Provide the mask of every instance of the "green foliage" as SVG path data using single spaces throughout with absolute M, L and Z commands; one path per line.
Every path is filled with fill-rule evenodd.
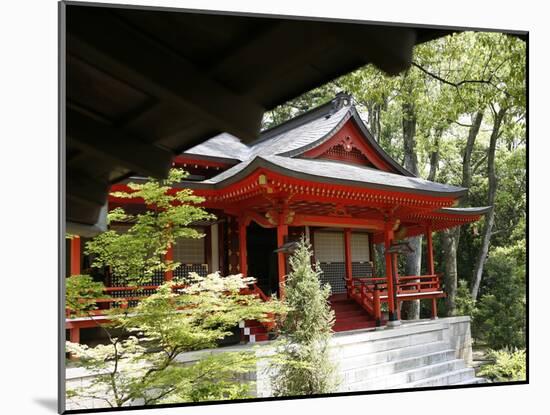
M 286 280 L 285 289 L 285 303 L 289 309 L 281 328 L 282 337 L 277 346 L 278 354 L 271 367 L 273 371 L 271 379 L 275 396 L 290 396 L 319 394 L 333 392 L 338 382 L 335 376 L 336 367 L 331 361 L 329 355 L 329 342 L 331 337 L 334 320 L 334 314 L 328 303 L 330 291 L 330 285 L 321 286 L 319 278 L 320 268 L 317 263 L 314 269 L 311 264 L 312 253 L 311 246 L 303 236 L 298 247 L 289 260 L 291 271 Z
M 249 385 L 241 384 L 236 377 L 255 368 L 256 358 L 254 352 L 229 353 L 212 353 L 195 363 L 184 363 L 177 360 L 181 353 L 215 347 L 218 341 L 231 334 L 230 329 L 244 319 L 266 320 L 271 314 L 285 312 L 285 307 L 275 300 L 265 302 L 255 296 L 239 293 L 253 281 L 236 274 L 222 278 L 216 273 L 204 278 L 194 275 L 195 282 L 185 289 L 175 290 L 173 281 L 160 286 L 156 293 L 143 300 L 129 313 L 112 316 L 114 326 L 132 334 L 127 338 L 110 337 L 110 344 L 91 347 L 67 342 L 67 350 L 79 357 L 79 363 L 94 374 L 90 385 L 70 390 L 67 397 L 93 397 L 105 400 L 109 406 L 118 407 L 139 404 L 244 398 L 249 396 Z
M 290 108 L 281 107 L 276 110 L 285 119 L 320 104 L 319 100 L 332 98 L 335 92 L 346 91 L 352 95 L 359 113 L 382 148 L 400 163 L 404 162 L 404 140 L 403 123 L 412 117 L 403 108 L 412 108 L 415 121 L 415 152 L 420 176 L 426 178 L 432 173 L 431 180 L 460 186 L 463 179 L 464 155 L 469 129 L 477 112 L 483 113 L 483 122 L 472 149 L 471 164 L 472 175 L 467 205 L 484 206 L 488 204 L 488 150 L 495 112 L 502 108 L 507 109 L 497 140 L 495 167 L 497 179 L 497 191 L 494 203 L 494 224 L 491 234 L 489 260 L 484 269 L 476 310 L 467 294 L 465 283 L 459 286 L 458 313 L 472 315 L 474 320 L 473 332 L 479 339 L 501 347 L 506 344 L 521 345 L 525 315 L 524 309 L 526 216 L 526 43 L 518 38 L 500 33 L 461 32 L 415 46 L 411 68 L 398 76 L 391 78 L 370 64 L 291 101 Z M 484 224 L 482 219 L 479 223 L 464 226 L 460 234 L 457 251 L 457 280 L 470 281 L 482 243 Z M 435 253 L 438 271 L 442 271 L 450 255 L 436 248 Z M 377 261 L 377 275 L 384 275 L 383 262 Z M 497 248 L 505 249 L 510 258 L 498 253 Z M 492 317 L 490 313 L 497 313 L 501 317 Z
M 73 275 L 73 276 L 66 278 L 66 309 L 69 311 L 70 317 L 76 317 L 88 315 L 90 311 L 97 309 L 96 299 L 108 298 L 104 293 L 104 283 L 94 281 L 90 275 Z
M 147 208 L 146 212 L 135 215 L 128 214 L 121 207 L 111 211 L 108 217 L 109 223 L 118 222 L 129 222 L 131 226 L 126 233 L 119 233 L 113 230 L 102 233 L 86 244 L 86 253 L 94 256 L 92 266 L 98 268 L 109 267 L 113 275 L 130 285 L 140 284 L 149 280 L 154 273 L 174 270 L 180 264 L 164 260 L 169 246 L 177 243 L 178 238 L 200 238 L 204 235 L 189 225 L 197 221 L 211 219 L 212 215 L 196 205 L 204 199 L 194 195 L 190 189 L 180 189 L 168 192 L 172 187 L 186 177 L 187 173 L 179 169 L 171 169 L 167 180 L 150 179 L 143 183 L 129 183 L 130 192 L 113 192 L 113 196 L 124 199 L 142 198 Z
M 460 280 L 458 283 L 457 294 L 455 300 L 455 315 L 463 316 L 461 315 L 469 316 L 473 318 L 475 314 L 476 310 L 476 306 L 475 302 L 472 298 L 467 282 L 464 280 Z
M 517 261 L 514 251 L 521 248 L 508 247 L 504 248 L 500 247 L 491 251 L 486 266 L 487 276 L 485 282 L 484 292 L 477 304 L 472 330 L 474 337 L 484 342 L 493 349 L 501 349 L 507 347 L 515 347 L 520 348 L 525 347 L 526 309 L 525 284 L 525 266 Z
M 493 382 L 501 382 L 526 380 L 526 368 L 527 364 L 526 357 L 526 353 L 525 349 L 505 349 L 496 351 L 492 350 L 489 354 L 489 358 L 492 360 L 492 364 L 484 365 L 477 375 L 487 378 Z

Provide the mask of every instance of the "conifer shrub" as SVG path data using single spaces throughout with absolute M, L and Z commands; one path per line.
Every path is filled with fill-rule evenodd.
M 319 278 L 321 273 L 319 264 L 311 265 L 312 251 L 309 241 L 302 237 L 296 250 L 290 258 L 289 263 L 291 271 L 286 278 L 285 289 L 286 295 L 284 303 L 289 308 L 280 330 L 281 337 L 276 348 L 277 353 L 271 364 L 271 382 L 274 396 L 289 396 L 322 394 L 334 392 L 338 384 L 336 373 L 336 365 L 330 360 L 329 346 L 334 320 L 334 314 L 328 302 L 331 290 L 328 284 L 322 285 Z

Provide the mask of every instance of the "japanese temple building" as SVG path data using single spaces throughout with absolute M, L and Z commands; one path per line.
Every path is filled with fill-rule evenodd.
M 167 254 L 181 265 L 173 274 L 185 277 L 191 270 L 203 275 L 220 270 L 222 275 L 240 273 L 257 278 L 255 291 L 263 296 L 284 296 L 284 280 L 288 271 L 286 253 L 280 249 L 285 243 L 298 240 L 303 233 L 312 242 L 315 259 L 323 270 L 322 281 L 331 285 L 336 316 L 335 331 L 398 324 L 400 302 L 419 299 L 430 301 L 433 319 L 437 317 L 437 299 L 445 295 L 434 265 L 432 233 L 479 220 L 490 207 L 468 208 L 455 207 L 468 189 L 421 179 L 403 168 L 380 147 L 363 122 L 348 95 L 340 94 L 330 102 L 263 132 L 258 140 L 247 145 L 234 136 L 226 133 L 215 136 L 175 157 L 174 165 L 191 173 L 178 187 L 194 189 L 195 194 L 205 197 L 203 207 L 215 214 L 217 220 L 199 225 L 205 234 L 205 238 L 180 240 Z M 396 258 L 407 249 L 404 238 L 424 234 L 426 242 L 426 275 L 400 276 Z M 383 243 L 385 248 L 384 275 L 374 274 L 374 244 Z M 81 273 L 80 238 L 72 240 L 71 274 Z M 110 197 L 110 207 L 131 205 L 140 202 Z M 78 340 L 77 329 L 91 326 L 67 319 L 67 328 L 74 329 L 74 339 Z M 153 279 L 150 289 L 174 275 L 168 272 Z M 129 295 L 120 287 L 113 287 L 112 294 Z M 256 331 L 255 341 L 268 338 L 260 331 Z M 125 183 L 113 185 L 112 190 L 126 189 Z

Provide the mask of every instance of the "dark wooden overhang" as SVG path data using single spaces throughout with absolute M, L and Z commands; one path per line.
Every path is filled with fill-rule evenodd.
M 60 2 L 61 36 L 60 40 L 61 128 L 66 134 L 66 173 L 67 221 L 87 225 L 96 224 L 101 207 L 106 203 L 109 186 L 133 174 L 161 177 L 167 173 L 174 155 L 220 132 L 229 132 L 247 142 L 257 138 L 264 111 L 366 64 L 372 63 L 390 74 L 396 74 L 409 67 L 413 45 L 446 35 L 448 30 L 353 23 L 344 21 L 334 22 L 267 16 L 233 15 L 182 10 Z

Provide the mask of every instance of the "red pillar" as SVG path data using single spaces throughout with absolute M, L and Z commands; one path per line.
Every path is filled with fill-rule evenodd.
M 170 245 L 165 255 L 165 260 L 168 261 L 173 261 L 173 247 L 174 246 Z M 173 271 L 166 271 L 164 280 L 167 281 L 171 281 L 173 278 Z
M 278 270 L 279 292 L 279 296 L 281 300 L 284 299 L 284 284 L 286 272 L 286 261 L 285 254 L 281 252 L 277 252 L 278 260 Z M 278 248 L 282 247 L 288 234 L 288 227 L 281 219 L 277 227 L 277 244 Z
M 80 328 L 76 327 L 73 327 L 69 329 L 70 341 L 73 343 L 80 343 Z
M 398 264 L 398 255 L 396 254 L 392 254 L 392 256 L 393 270 L 396 282 L 397 282 L 399 277 Z M 395 302 L 395 307 L 397 315 L 397 319 L 400 320 L 401 318 L 401 304 L 399 300 L 397 300 L 396 304 Z M 399 287 L 397 287 L 393 286 L 393 291 L 395 291 L 397 295 L 398 293 L 399 295 Z M 393 280 L 392 278 L 392 282 L 394 282 Z
M 243 276 L 247 276 L 247 251 L 246 228 L 246 222 L 244 218 L 239 218 L 239 268 L 240 272 Z
M 393 270 L 392 267 L 392 254 L 387 253 L 385 254 L 386 270 L 386 276 L 387 288 L 388 302 L 389 320 L 392 321 L 397 319 L 396 309 L 396 305 L 394 303 L 394 290 L 392 274 Z M 393 239 L 393 226 L 391 222 L 387 221 L 384 228 L 384 238 L 385 248 L 386 252 L 389 249 Z
M 352 274 L 352 263 L 351 240 L 351 229 L 347 227 L 344 231 L 344 236 L 345 258 L 346 285 L 348 296 L 351 294 L 352 282 L 353 275 Z
M 427 256 L 428 274 L 433 275 L 435 274 L 434 263 L 433 251 L 432 230 L 431 224 L 426 225 L 426 230 L 427 252 Z
M 73 236 L 70 242 L 70 276 L 77 275 L 81 275 L 81 241 L 79 236 Z
M 428 223 L 426 227 L 426 235 L 425 235 L 427 243 L 427 256 L 428 274 L 433 275 L 435 274 L 433 251 L 432 230 L 431 223 Z M 431 299 L 432 316 L 433 320 L 437 318 L 437 301 L 436 297 Z

